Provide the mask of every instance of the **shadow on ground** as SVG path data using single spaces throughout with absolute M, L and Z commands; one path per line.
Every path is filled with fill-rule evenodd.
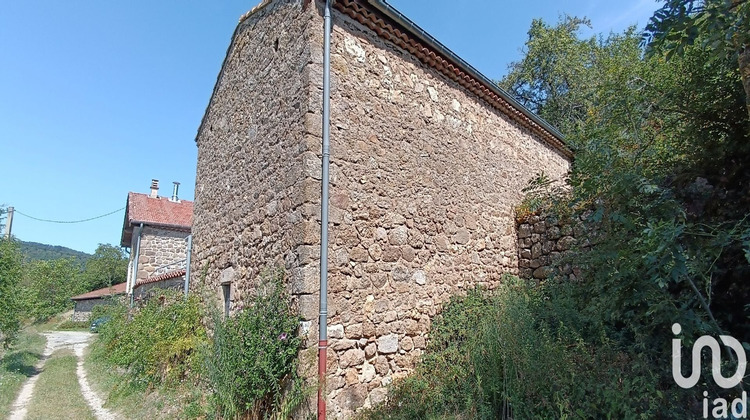
M 41 371 L 34 366 L 42 359 L 42 354 L 40 353 L 24 350 L 7 353 L 0 360 L 0 367 L 9 372 L 21 374 L 27 377 L 33 376 L 41 372 Z

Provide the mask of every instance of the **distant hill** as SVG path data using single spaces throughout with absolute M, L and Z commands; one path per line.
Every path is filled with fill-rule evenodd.
M 74 258 L 83 265 L 92 255 L 86 253 L 74 250 L 66 247 L 54 245 L 50 245 L 32 242 L 19 241 L 22 254 L 27 261 L 44 260 L 52 260 L 62 258 Z

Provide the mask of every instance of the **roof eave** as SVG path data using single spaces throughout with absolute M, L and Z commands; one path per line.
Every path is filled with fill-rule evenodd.
M 143 224 L 144 228 L 146 226 L 180 231 L 189 232 L 191 231 L 191 226 L 180 225 L 176 224 L 161 223 L 135 220 L 131 220 L 130 224 L 132 228 L 133 227 Z
M 120 292 L 118 293 L 98 296 L 88 297 L 80 297 L 76 296 L 69 298 L 73 301 L 79 301 L 96 299 L 109 298 L 118 296 L 126 294 L 124 292 Z
M 419 39 L 460 65 L 472 76 L 487 84 L 495 93 L 523 113 L 529 118 L 559 139 L 560 141 L 564 141 L 564 135 L 558 130 L 550 124 L 529 110 L 512 97 L 495 83 L 445 46 L 428 33 L 422 29 L 400 12 L 382 0 L 366 0 L 373 6 L 401 25 L 413 32 Z

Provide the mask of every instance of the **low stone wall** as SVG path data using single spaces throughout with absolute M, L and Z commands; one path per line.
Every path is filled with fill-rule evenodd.
M 154 292 L 155 289 L 164 290 L 168 289 L 181 291 L 184 287 L 184 276 L 176 278 L 140 285 L 133 290 L 134 300 L 140 302 L 145 303 Z
M 76 322 L 89 320 L 92 310 L 94 306 L 99 305 L 105 303 L 102 299 L 88 299 L 84 300 L 76 301 L 74 311 L 72 317 L 72 321 Z
M 122 299 L 122 296 L 118 296 L 114 297 L 110 296 L 106 296 L 106 297 L 89 299 L 79 300 L 75 301 L 75 305 L 73 314 L 71 320 L 76 322 L 89 320 L 94 307 L 101 305 L 110 305 L 116 303 Z
M 546 279 L 553 271 L 574 281 L 578 274 L 578 270 L 561 260 L 564 256 L 579 245 L 579 240 L 584 240 L 586 230 L 583 217 L 573 219 L 541 214 L 543 215 L 532 215 L 517 223 L 518 248 L 519 256 L 519 276 L 523 278 Z M 580 249 L 584 250 L 589 248 L 588 241 L 581 244 Z

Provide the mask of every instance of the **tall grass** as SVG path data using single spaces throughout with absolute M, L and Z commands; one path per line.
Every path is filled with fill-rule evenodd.
M 129 385 L 144 388 L 165 383 L 179 382 L 199 364 L 199 349 L 206 341 L 206 332 L 201 323 L 203 314 L 199 300 L 195 297 L 184 299 L 181 293 L 170 291 L 160 291 L 131 317 L 126 305 L 121 304 L 96 307 L 93 318 L 107 317 L 109 321 L 100 326 L 99 339 L 100 345 L 95 347 L 95 357 L 102 357 L 112 364 L 127 370 L 130 381 Z
M 300 319 L 290 305 L 290 300 L 283 286 L 283 274 L 278 271 L 264 274 L 261 287 L 247 305 L 231 317 L 225 319 L 216 312 L 213 316 L 213 337 L 204 361 L 214 411 L 223 418 L 236 418 L 244 414 L 255 419 L 274 417 L 287 418 L 291 411 L 303 401 L 302 380 L 297 375 L 297 358 L 301 340 L 297 332 Z
M 491 419 L 656 418 L 668 408 L 658 389 L 658 380 L 633 359 L 596 334 L 597 326 L 587 325 L 567 304 L 563 289 L 555 287 L 538 287 L 513 277 L 507 277 L 503 286 L 494 291 L 470 290 L 466 296 L 453 298 L 433 324 L 426 354 L 411 376 L 392 385 L 387 404 L 364 413 L 362 417 L 372 419 L 442 419 L 446 418 Z M 584 328 L 593 340 L 585 341 L 579 332 Z
M 174 399 L 182 401 L 188 396 L 198 396 L 184 406 L 178 415 L 189 418 L 212 417 L 229 419 L 242 418 L 260 419 L 271 418 L 287 418 L 306 398 L 302 380 L 298 375 L 297 359 L 301 341 L 298 331 L 300 318 L 290 305 L 290 299 L 283 286 L 283 272 L 268 272 L 262 277 L 260 290 L 229 318 L 212 310 L 214 302 L 193 296 L 187 299 L 167 291 L 155 293 L 144 307 L 131 312 L 125 305 L 106 306 L 96 310 L 93 318 L 108 317 L 109 321 L 103 325 L 92 351 L 94 377 L 100 379 L 100 386 L 110 389 L 109 396 L 125 404 L 135 392 L 147 390 L 167 394 L 175 387 Z M 121 374 L 114 375 L 101 371 L 103 363 L 118 368 Z M 159 395 L 154 400 L 162 401 Z

